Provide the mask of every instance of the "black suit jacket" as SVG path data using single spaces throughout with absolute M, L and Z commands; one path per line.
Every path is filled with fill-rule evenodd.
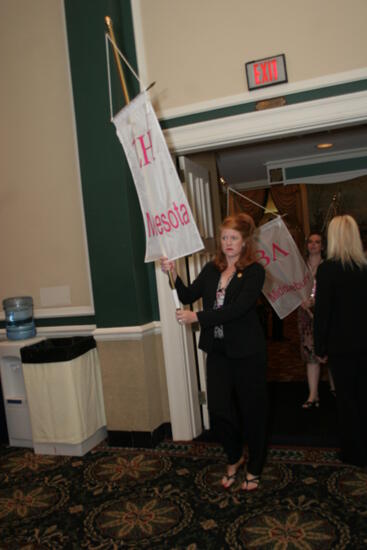
M 352 267 L 348 266 L 343 268 L 341 262 L 328 260 L 319 265 L 316 277 L 316 296 L 314 318 L 314 341 L 315 353 L 320 356 L 343 353 L 357 353 L 361 351 L 367 351 L 367 267 L 360 269 L 356 266 Z
M 208 262 L 190 287 L 186 287 L 180 278 L 176 278 L 176 288 L 180 299 L 183 304 L 194 303 L 198 298 L 203 298 L 203 310 L 197 313 L 201 329 L 199 348 L 206 352 L 212 351 L 214 342 L 214 326 L 223 325 L 225 347 L 227 356 L 233 358 L 239 358 L 259 352 L 265 352 L 265 337 L 256 310 L 256 303 L 263 286 L 265 275 L 264 268 L 258 263 L 251 264 L 242 271 L 237 272 L 231 280 L 226 290 L 224 305 L 219 309 L 213 309 L 216 293 L 221 273 L 212 262 Z

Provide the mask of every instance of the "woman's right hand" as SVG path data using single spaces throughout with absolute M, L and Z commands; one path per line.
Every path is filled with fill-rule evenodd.
M 177 274 L 175 266 L 175 262 L 169 260 L 165 257 L 161 257 L 159 261 L 160 261 L 161 270 L 165 273 L 171 273 L 174 280 L 176 282 Z

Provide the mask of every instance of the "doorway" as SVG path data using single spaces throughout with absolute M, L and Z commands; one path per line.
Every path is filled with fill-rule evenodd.
M 344 98 L 339 98 L 327 111 L 320 101 L 318 105 L 308 106 L 297 105 L 297 107 L 289 110 L 275 109 L 270 112 L 256 113 L 262 123 L 255 127 L 253 118 L 249 115 L 217 121 L 213 121 L 191 128 L 189 133 L 186 128 L 169 129 L 166 135 L 169 144 L 176 154 L 196 155 L 239 146 L 250 146 L 254 149 L 267 140 L 270 146 L 275 137 L 283 139 L 297 139 L 303 135 L 308 135 L 315 132 L 328 133 L 338 124 L 344 126 L 352 124 L 353 120 L 349 113 L 350 100 L 344 105 Z M 190 400 L 198 400 L 199 396 L 190 394 L 190 389 L 187 384 L 187 376 L 183 375 L 186 370 L 183 347 L 178 346 L 175 338 L 173 324 L 174 316 L 162 314 L 165 308 L 173 308 L 171 304 L 164 295 L 166 291 L 166 285 L 158 283 L 161 276 L 157 268 L 157 282 L 162 324 L 162 334 L 165 356 L 173 438 L 186 440 L 195 438 L 202 430 L 201 418 L 194 418 L 188 404 Z M 367 110 L 365 104 L 362 108 L 363 134 L 366 130 Z M 318 119 L 316 124 L 314 118 L 310 119 L 310 108 Z M 219 200 L 215 211 L 221 213 Z M 340 117 L 340 112 L 343 113 L 344 121 Z

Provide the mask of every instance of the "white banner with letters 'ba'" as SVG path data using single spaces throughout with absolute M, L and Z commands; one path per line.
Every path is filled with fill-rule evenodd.
M 295 242 L 281 217 L 279 217 L 257 228 L 256 237 L 256 253 L 257 261 L 264 266 L 266 274 L 263 293 L 281 319 L 285 317 L 293 311 L 306 299 L 310 296 L 313 284 L 313 278 Z
M 154 261 L 165 255 L 170 261 L 196 252 L 204 247 L 185 194 L 154 111 L 146 93 L 143 92 L 137 96 L 113 118 L 117 134 L 125 152 L 136 188 L 144 220 L 146 236 L 146 247 L 145 262 Z

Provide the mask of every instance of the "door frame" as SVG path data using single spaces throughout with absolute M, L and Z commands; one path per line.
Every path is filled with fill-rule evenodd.
M 169 148 L 174 155 L 182 155 L 254 142 L 274 138 L 280 138 L 303 133 L 308 133 L 360 124 L 367 122 L 367 91 L 353 93 L 341 95 L 259 111 L 213 119 L 205 122 L 194 123 L 166 129 L 164 132 Z
M 215 119 L 165 130 L 165 136 L 172 154 L 176 156 L 210 150 L 268 139 L 285 137 L 302 133 L 311 132 L 367 123 L 367 92 L 363 91 L 261 111 Z M 167 283 L 156 263 L 156 272 L 158 296 L 161 318 L 161 326 L 167 382 L 173 440 L 190 440 L 197 436 L 200 427 L 194 414 L 192 403 L 197 397 L 190 394 L 187 376 L 186 354 L 184 344 L 174 319 L 174 306 L 170 297 Z

